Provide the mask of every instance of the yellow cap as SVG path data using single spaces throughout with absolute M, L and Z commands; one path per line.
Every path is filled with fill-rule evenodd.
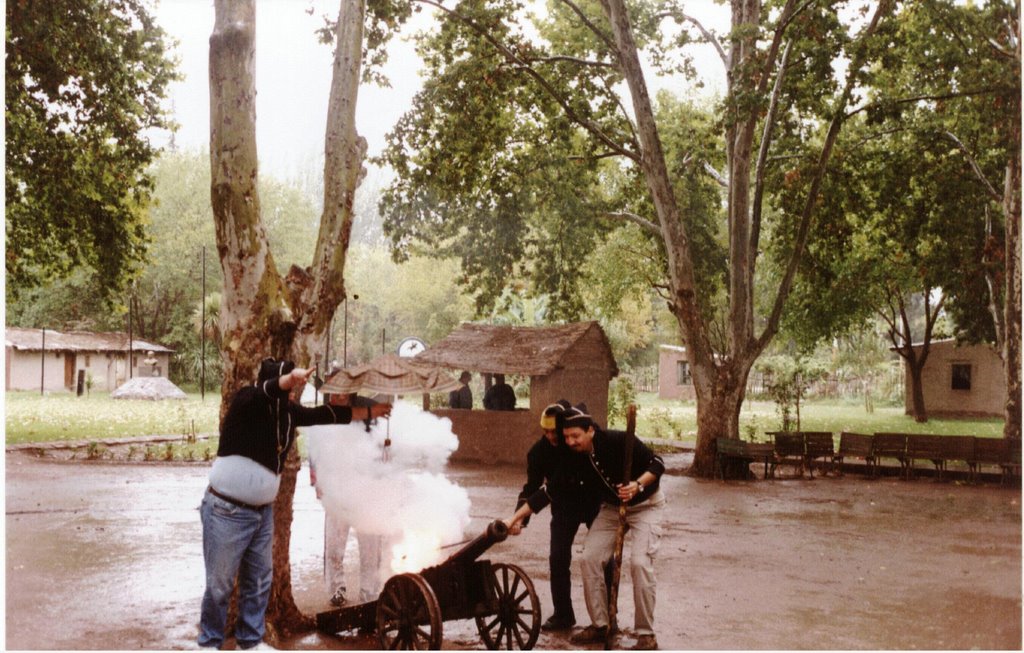
M 545 430 L 554 430 L 556 427 L 556 419 L 554 415 L 541 414 L 540 424 L 541 428 Z

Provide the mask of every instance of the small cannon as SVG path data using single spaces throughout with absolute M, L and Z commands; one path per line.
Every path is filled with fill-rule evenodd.
M 501 520 L 494 520 L 482 533 L 441 563 L 414 573 L 404 573 L 391 577 L 385 584 L 377 600 L 317 614 L 318 630 L 333 633 L 355 629 L 377 632 L 383 650 L 440 649 L 442 641 L 442 622 L 474 618 L 482 640 L 488 649 L 530 650 L 537 641 L 540 630 L 540 604 L 532 582 L 524 571 L 516 565 L 477 559 L 492 546 L 507 539 L 509 529 Z

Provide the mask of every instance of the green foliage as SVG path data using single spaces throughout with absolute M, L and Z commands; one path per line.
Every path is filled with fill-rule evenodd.
M 64 277 L 80 266 L 88 267 L 101 299 L 113 296 L 144 260 L 146 209 L 153 187 L 146 169 L 157 153 L 144 134 L 145 130 L 171 126 L 160 105 L 175 74 L 166 52 L 168 44 L 164 33 L 156 24 L 140 0 L 82 0 L 74 2 L 8 2 L 6 6 L 5 113 L 6 134 L 5 189 L 7 295 L 9 299 L 54 277 Z
M 682 429 L 682 422 L 674 417 L 672 411 L 660 408 L 650 408 L 646 410 L 645 420 L 647 424 L 647 437 L 662 439 L 679 439 Z
M 5 431 L 7 444 L 64 440 L 89 440 L 159 434 L 185 433 L 193 422 L 198 433 L 216 433 L 219 425 L 219 401 L 208 394 L 204 402 L 194 393 L 184 400 L 154 402 L 113 399 L 105 393 L 89 396 L 77 397 L 72 394 L 55 394 L 41 397 L 37 392 L 22 392 L 10 391 L 5 394 Z
M 90 442 L 86 449 L 86 458 L 89 460 L 97 460 L 105 458 L 109 452 L 105 446 L 97 442 Z
M 382 330 L 386 330 L 384 351 L 392 352 L 403 337 L 418 336 L 429 344 L 441 339 L 473 315 L 473 300 L 460 292 L 455 280 L 458 275 L 458 263 L 452 260 L 437 260 L 415 255 L 400 265 L 393 262 L 384 248 L 356 245 L 351 248 L 346 268 L 346 287 L 349 293 L 348 308 L 348 364 L 367 361 L 382 354 Z M 345 331 L 344 318 L 346 309 L 343 305 L 335 317 L 331 349 L 333 358 L 342 361 Z
M 626 413 L 629 405 L 636 403 L 637 397 L 636 391 L 631 381 L 622 374 L 611 381 L 608 396 L 608 423 L 614 422 L 624 423 L 626 418 Z
M 777 355 L 760 358 L 755 367 L 767 376 L 766 384 L 768 393 L 776 404 L 781 422 L 780 430 L 787 431 L 801 430 L 800 407 L 801 402 L 811 384 L 827 375 L 827 369 L 818 360 L 802 356 L 789 356 Z
M 880 51 L 881 63 L 872 73 L 868 107 L 847 129 L 848 139 L 837 148 L 824 198 L 823 224 L 810 241 L 794 310 L 787 316 L 789 326 L 811 339 L 826 336 L 862 322 L 868 307 L 877 308 L 884 300 L 882 289 L 906 293 L 941 287 L 958 338 L 974 341 L 995 339 L 989 303 L 1002 306 L 1003 231 L 1000 207 L 978 177 L 978 170 L 1001 194 L 1006 165 L 1019 146 L 1019 131 L 1008 127 L 1020 121 L 1020 62 L 1014 51 L 1012 24 L 1019 20 L 1013 3 L 998 0 L 977 5 L 938 0 L 906 3 L 886 30 Z

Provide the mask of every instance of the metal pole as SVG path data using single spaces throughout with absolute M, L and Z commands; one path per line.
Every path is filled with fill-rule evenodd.
M 128 365 L 129 379 L 133 379 L 133 322 L 132 318 L 133 308 L 133 296 L 130 295 L 129 299 L 128 328 Z
M 206 315 L 205 308 L 206 286 L 206 250 L 205 245 L 202 248 L 202 284 L 201 307 L 201 376 L 200 380 L 201 400 L 205 400 L 205 346 L 206 342 L 205 333 L 205 325 Z
M 41 383 L 40 390 L 41 396 L 44 395 L 45 385 L 45 362 L 46 358 L 45 341 L 45 328 L 42 328 L 41 331 L 42 341 L 41 364 Z

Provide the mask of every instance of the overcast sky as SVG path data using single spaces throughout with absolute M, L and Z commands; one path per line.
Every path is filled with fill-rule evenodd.
M 332 47 L 319 43 L 313 32 L 323 25 L 323 15 L 337 16 L 339 0 L 258 0 L 256 22 L 257 142 L 261 171 L 283 178 L 292 177 L 314 163 L 322 153 L 332 61 Z M 155 13 L 158 23 L 179 43 L 175 49 L 185 79 L 173 85 L 170 93 L 179 130 L 175 137 L 178 148 L 200 149 L 209 144 L 208 40 L 214 24 L 213 0 L 159 0 Z M 366 83 L 360 88 L 357 109 L 357 131 L 368 140 L 370 156 L 382 151 L 385 135 L 408 108 L 421 83 L 417 73 L 420 64 L 411 43 L 399 36 L 390 45 L 390 62 L 385 71 L 393 86 L 387 90 Z M 708 0 L 693 0 L 686 8 L 710 24 L 725 30 L 728 24 L 728 9 Z M 721 72 L 721 65 L 708 50 L 707 70 L 713 75 Z M 721 89 L 721 75 L 711 87 Z M 420 19 L 420 26 L 428 25 L 427 19 Z

